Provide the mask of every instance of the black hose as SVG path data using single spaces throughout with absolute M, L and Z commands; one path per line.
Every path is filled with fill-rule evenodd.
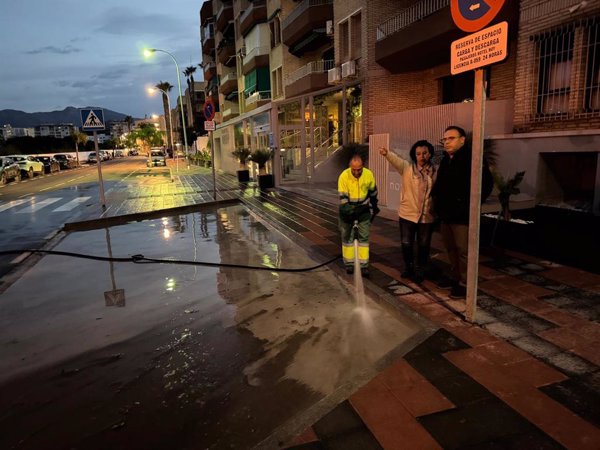
M 0 251 L 0 255 L 19 254 L 28 252 L 34 253 L 73 257 L 78 258 L 110 262 L 129 262 L 137 264 L 165 264 L 188 265 L 212 267 L 238 268 L 242 269 L 261 270 L 276 272 L 305 272 L 314 270 L 330 264 L 339 258 L 339 255 L 327 261 L 312 267 L 300 268 L 274 268 L 262 266 L 252 266 L 236 264 L 203 262 L 199 261 L 178 260 L 164 259 L 148 258 L 140 254 L 133 255 L 129 257 L 106 257 L 70 252 L 50 250 L 25 249 L 19 250 L 10 250 Z

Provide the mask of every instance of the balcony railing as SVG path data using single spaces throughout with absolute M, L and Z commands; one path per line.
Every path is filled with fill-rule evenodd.
M 304 12 L 309 8 L 315 6 L 333 4 L 333 0 L 304 0 L 283 20 L 282 24 L 282 28 L 285 28 L 289 25 L 295 20 Z
M 287 86 L 299 80 L 304 77 L 313 73 L 322 73 L 327 71 L 335 66 L 334 60 L 322 60 L 318 61 L 313 61 L 298 69 L 291 74 L 286 77 L 284 84 Z
M 250 50 L 246 55 L 243 60 L 244 64 L 248 61 L 249 61 L 253 58 L 263 55 L 268 55 L 270 51 L 270 46 L 258 46 L 260 47 L 255 47 Z
M 230 81 L 235 80 L 237 80 L 237 77 L 235 72 L 230 72 L 223 76 L 220 81 L 220 84 L 223 85 Z
M 271 91 L 257 91 L 253 93 L 248 95 L 245 100 L 247 105 L 259 102 L 260 101 L 267 101 L 271 100 Z
M 440 10 L 449 6 L 449 0 L 422 0 L 419 2 L 414 4 L 409 7 L 402 10 L 400 14 L 384 22 L 377 27 L 377 41 L 381 40 L 422 19 Z
M 240 17 L 240 23 L 247 19 L 252 13 L 255 10 L 261 7 L 265 7 L 266 5 L 266 0 L 257 0 L 255 1 L 250 3 L 250 4 Z

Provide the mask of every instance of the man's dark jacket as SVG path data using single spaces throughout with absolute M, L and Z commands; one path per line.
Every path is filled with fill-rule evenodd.
M 465 145 L 456 152 L 452 158 L 445 152 L 441 162 L 432 194 L 434 198 L 440 220 L 445 223 L 452 224 L 468 224 L 469 220 L 471 165 L 471 149 Z M 485 201 L 493 189 L 493 179 L 485 158 L 483 158 L 482 177 L 481 202 Z

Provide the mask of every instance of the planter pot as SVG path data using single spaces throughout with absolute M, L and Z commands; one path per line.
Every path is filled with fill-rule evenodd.
M 237 173 L 238 182 L 242 183 L 246 183 L 249 182 L 250 178 L 249 174 L 249 170 L 245 169 L 243 170 L 238 170 Z
M 274 186 L 274 178 L 272 174 L 267 174 L 265 175 L 259 175 L 258 178 L 258 183 L 261 190 L 263 189 L 267 189 L 275 187 Z

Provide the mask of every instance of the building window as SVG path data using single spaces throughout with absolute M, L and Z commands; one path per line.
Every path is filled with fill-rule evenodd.
M 538 41 L 539 63 L 537 105 L 537 114 L 566 114 L 569 110 L 569 100 L 571 88 L 571 77 L 573 57 L 574 30 L 571 28 L 562 30 L 549 36 L 545 36 Z
M 585 30 L 586 35 L 585 40 L 587 46 L 586 75 L 584 103 L 584 109 L 587 111 L 596 111 L 600 110 L 600 34 L 600 23 L 595 23 Z
M 281 26 L 279 16 L 275 16 L 268 26 L 270 26 L 271 38 L 271 48 L 275 47 L 281 43 Z
M 342 63 L 351 60 L 356 60 L 362 56 L 361 16 L 361 12 L 357 11 L 347 18 L 339 23 L 340 58 Z
M 349 33 L 349 25 L 348 21 L 339 24 L 340 47 L 340 51 L 341 61 L 344 62 L 349 60 L 350 53 L 349 48 L 350 50 Z
M 272 77 L 272 85 L 273 89 L 272 90 L 273 98 L 278 98 L 283 96 L 283 84 L 282 67 L 279 67 L 271 73 Z
M 351 17 L 350 22 L 350 29 L 351 37 L 350 41 L 351 57 L 352 59 L 356 59 L 360 58 L 362 53 L 361 24 L 361 14 L 362 13 L 358 12 Z

